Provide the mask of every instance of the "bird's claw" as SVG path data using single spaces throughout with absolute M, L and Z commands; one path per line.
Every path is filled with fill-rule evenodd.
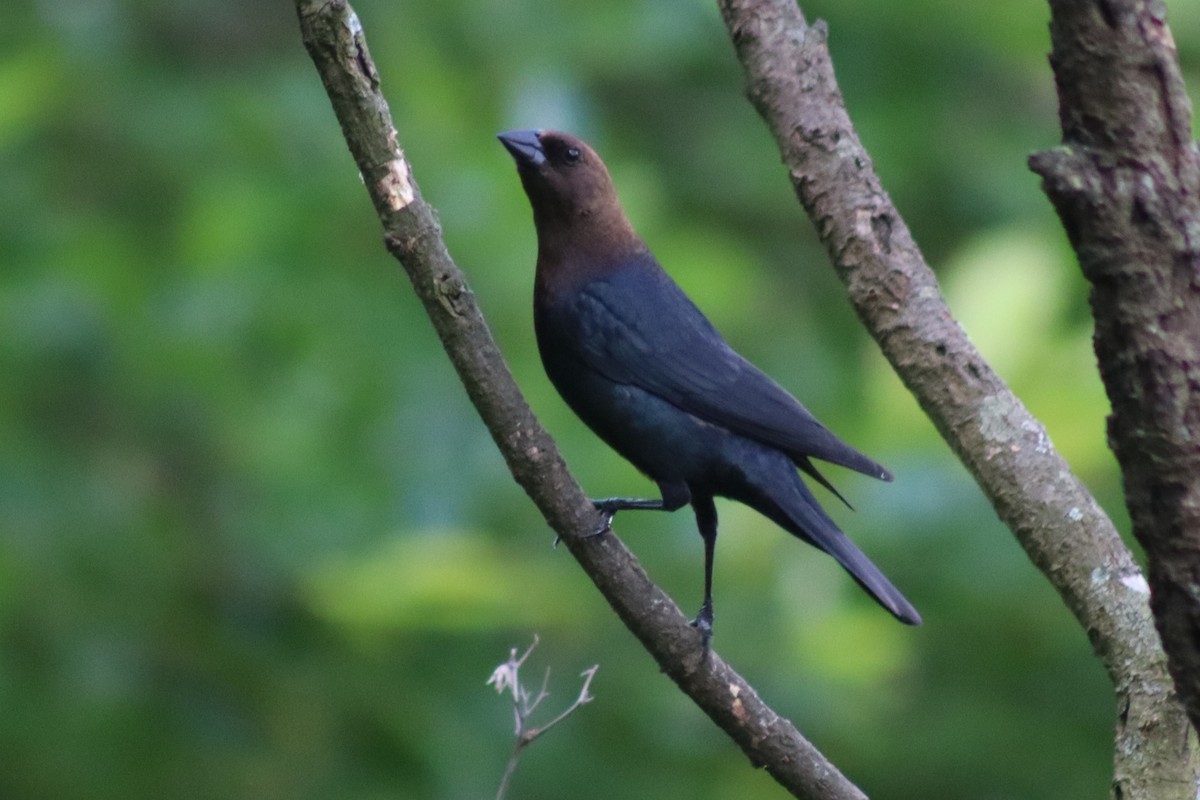
M 594 506 L 600 515 L 600 523 L 595 530 L 594 530 L 584 538 L 592 538 L 600 536 L 611 531 L 612 527 L 612 522 L 615 516 L 616 510 L 607 501 L 593 501 Z
M 600 523 L 591 533 L 587 534 L 585 538 L 593 538 L 601 536 L 611 531 L 611 525 L 613 517 L 613 513 L 602 513 Z
M 582 539 L 592 539 L 603 535 L 611 531 L 611 524 L 616 512 L 607 501 L 592 501 L 594 506 L 600 514 L 600 523 L 596 528 L 588 533 L 582 535 Z M 560 535 L 556 535 L 552 545 L 555 550 L 563 539 Z

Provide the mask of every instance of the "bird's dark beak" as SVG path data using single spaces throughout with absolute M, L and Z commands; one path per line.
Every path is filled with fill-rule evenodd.
M 545 163 L 546 159 L 545 152 L 540 141 L 540 130 L 515 130 L 498 134 L 497 137 L 512 156 L 519 166 L 539 166 Z

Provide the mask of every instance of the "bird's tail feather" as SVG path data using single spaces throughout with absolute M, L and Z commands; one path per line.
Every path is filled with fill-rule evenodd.
M 900 621 L 914 626 L 921 623 L 921 616 L 906 598 L 854 543 L 839 530 L 834 528 L 830 535 L 823 535 L 816 544 L 834 557 L 853 578 L 882 606 Z
M 773 486 L 770 491 L 762 492 L 752 505 L 791 533 L 828 553 L 884 608 L 903 623 L 914 625 L 921 624 L 921 616 L 903 595 L 870 560 L 837 526 L 828 516 L 796 473 L 788 470 L 795 483 L 789 487 Z M 778 478 L 780 473 L 774 472 L 772 477 Z

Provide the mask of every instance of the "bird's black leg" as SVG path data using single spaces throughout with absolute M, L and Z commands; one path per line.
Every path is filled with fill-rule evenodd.
M 691 501 L 691 493 L 685 483 L 659 482 L 662 500 L 616 497 L 592 500 L 593 504 L 601 514 L 601 524 L 592 536 L 601 535 L 610 530 L 612 521 L 616 513 L 623 510 L 649 510 L 674 511 Z
M 713 621 L 712 583 L 714 558 L 718 524 L 716 511 L 712 495 L 692 497 L 692 505 L 695 512 L 699 532 L 703 539 L 705 552 L 704 599 L 699 612 L 691 624 L 701 633 L 705 650 L 707 652 L 712 635 Z

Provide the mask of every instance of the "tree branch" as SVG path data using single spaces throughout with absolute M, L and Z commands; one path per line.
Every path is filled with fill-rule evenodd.
M 1108 437 L 1121 467 L 1133 532 L 1146 551 L 1152 604 L 1175 683 L 1194 725 L 1200 724 L 1200 454 L 1200 161 L 1190 128 L 1191 112 L 1163 4 L 1149 0 L 1051 0 L 1052 63 L 1058 87 L 1064 144 L 1030 159 L 1070 238 L 1085 276 L 1091 283 L 1097 357 L 1112 409 Z
M 1113 795 L 1126 798 L 1195 797 L 1197 770 L 1187 743 L 1189 727 L 1173 695 L 1148 605 L 1147 583 L 1111 522 L 1052 445 L 1044 429 L 982 358 L 944 303 L 934 276 L 883 188 L 851 124 L 833 72 L 824 24 L 808 25 L 794 0 L 719 0 L 721 12 L 746 73 L 747 94 L 774 135 L 798 197 L 817 228 L 859 316 L 910 391 L 972 475 L 1036 566 L 1046 575 L 1089 636 L 1116 689 L 1118 710 Z M 1192 495 L 1194 513 L 1200 514 L 1200 496 Z
M 619 616 L 668 675 L 749 757 L 796 797 L 817 800 L 859 800 L 865 796 L 799 734 L 795 727 L 765 704 L 754 690 L 713 651 L 703 658 L 700 638 L 671 599 L 650 581 L 636 560 L 615 535 L 587 537 L 597 526 L 600 517 L 568 471 L 554 443 L 530 411 L 499 352 L 463 275 L 448 255 L 434 211 L 423 199 L 398 142 L 388 106 L 379 90 L 380 78 L 368 52 L 360 22 L 345 0 L 296 0 L 304 43 L 324 83 L 348 145 L 381 220 L 386 244 L 404 267 L 468 393 L 515 477 Z

